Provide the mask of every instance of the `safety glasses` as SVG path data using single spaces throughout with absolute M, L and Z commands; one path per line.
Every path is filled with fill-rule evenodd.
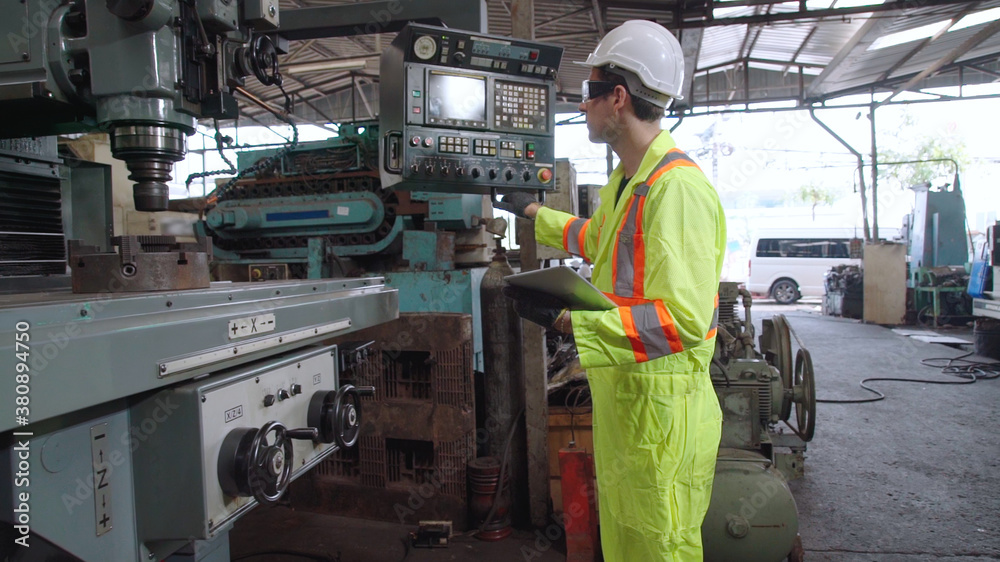
M 600 98 L 612 92 L 615 88 L 615 84 L 607 81 L 586 80 L 582 82 L 582 101 L 585 103 L 591 100 Z

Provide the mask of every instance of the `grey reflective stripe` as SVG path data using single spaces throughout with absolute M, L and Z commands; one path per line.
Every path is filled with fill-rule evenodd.
M 586 224 L 587 220 L 579 218 L 571 219 L 571 222 L 568 229 L 566 244 L 567 242 L 567 247 L 565 248 L 569 253 L 580 256 L 585 256 L 579 243 L 579 235 Z
M 716 307 L 714 310 L 712 321 L 708 331 L 710 331 L 717 328 L 718 324 L 719 316 L 719 309 L 716 305 Z
M 634 236 L 636 229 L 636 218 L 640 202 L 640 197 L 633 196 L 630 201 L 630 206 L 618 236 L 617 267 L 614 288 L 614 295 L 624 297 L 634 297 Z
M 648 184 L 644 183 L 635 188 L 634 195 L 643 197 L 647 196 L 650 188 Z
M 636 330 L 642 342 L 649 360 L 655 359 L 673 353 L 656 310 L 655 302 L 630 307 Z

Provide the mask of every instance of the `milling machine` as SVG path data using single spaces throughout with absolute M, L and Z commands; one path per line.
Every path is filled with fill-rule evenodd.
M 350 352 L 323 341 L 397 318 L 398 295 L 379 278 L 217 284 L 209 282 L 210 240 L 191 243 L 164 236 L 112 236 L 110 170 L 105 166 L 60 158 L 53 135 L 97 129 L 111 133 L 113 155 L 129 165 L 137 210 L 166 210 L 171 164 L 182 158 L 196 118 L 236 118 L 235 93 L 252 73 L 263 84 L 280 86 L 274 38 L 260 34 L 279 25 L 276 1 L 153 0 L 81 1 L 28 0 L 11 5 L 4 15 L 5 40 L 0 48 L 0 104 L 5 118 L 0 145 L 0 307 L 0 351 L 9 386 L 0 405 L 2 488 L 5 560 L 31 560 L 71 557 L 86 560 L 229 560 L 228 531 L 236 520 L 256 505 L 276 502 L 291 482 L 337 450 L 354 446 L 360 425 L 360 397 L 367 389 L 340 384 L 338 367 Z
M 193 132 L 196 119 L 230 119 L 238 116 L 236 97 L 251 74 L 263 85 L 281 88 L 277 57 L 285 42 L 277 33 L 279 4 L 270 0 L 24 0 L 5 18 L 8 40 L 0 47 L 0 106 L 6 119 L 0 144 L 0 187 L 14 212 L 0 215 L 0 345 L 8 372 L 16 374 L 8 400 L 1 404 L 4 468 L 9 477 L 0 495 L 12 507 L 1 514 L 15 538 L 12 561 L 68 554 L 86 560 L 229 560 L 228 532 L 234 522 L 256 505 L 276 502 L 290 483 L 333 452 L 357 443 L 362 405 L 359 398 L 367 389 L 341 384 L 337 366 L 359 360 L 325 341 L 398 317 L 398 293 L 379 277 L 326 279 L 341 239 L 306 243 L 305 274 L 265 283 L 212 283 L 208 271 L 215 247 L 207 236 L 192 243 L 166 237 L 115 237 L 110 229 L 110 175 L 106 167 L 60 159 L 53 138 L 14 138 L 100 130 L 111 134 L 113 156 L 126 162 L 138 211 L 159 211 L 167 208 L 171 165 L 185 156 L 185 136 Z M 562 50 L 478 33 L 415 25 L 400 31 L 384 65 L 406 68 L 405 96 L 382 99 L 384 117 L 378 144 L 387 164 L 367 178 L 381 177 L 414 201 L 421 201 L 420 192 L 491 193 L 498 188 L 544 191 L 552 181 L 553 78 Z M 280 28 L 292 40 L 359 29 L 347 17 L 338 27 L 321 23 L 339 12 L 320 8 Z M 434 21 L 426 5 L 396 9 L 377 31 L 398 31 L 407 18 Z M 373 209 L 371 198 L 355 193 L 332 214 L 350 221 Z M 485 3 L 472 3 L 460 12 L 446 6 L 461 21 L 484 21 Z M 215 194 L 212 202 L 222 209 L 238 180 Z M 429 252 L 409 261 L 439 259 L 432 246 L 412 245 L 414 252 Z M 396 166 L 404 162 L 438 178 L 412 177 Z M 369 16 L 363 4 L 343 8 L 360 23 Z M 240 260 L 244 249 L 219 247 L 221 256 Z M 466 174 L 459 161 L 492 165 Z M 473 218 L 462 202 L 458 221 Z M 435 209 L 430 197 L 427 214 L 433 222 Z

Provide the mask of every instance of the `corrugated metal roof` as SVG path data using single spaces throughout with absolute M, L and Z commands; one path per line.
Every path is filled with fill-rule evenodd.
M 882 49 L 868 49 L 877 38 L 999 6 L 1000 0 L 945 3 L 948 0 L 924 0 L 919 8 L 819 18 L 801 13 L 798 1 L 727 8 L 725 1 L 710 4 L 702 0 L 598 0 L 578 0 L 534 0 L 535 38 L 563 46 L 565 51 L 557 82 L 560 98 L 578 99 L 581 81 L 587 78 L 588 70 L 571 62 L 584 60 L 599 42 L 600 34 L 630 19 L 649 19 L 674 29 L 686 25 L 705 25 L 696 62 L 690 100 L 694 105 L 719 103 L 729 100 L 819 99 L 872 87 L 887 80 L 901 81 L 925 69 L 983 30 L 988 23 L 948 33 L 914 53 L 915 41 Z M 378 53 L 395 37 L 392 33 L 344 38 L 340 37 L 291 42 L 289 56 L 281 57 L 283 66 L 336 59 L 365 58 L 368 67 L 356 75 L 378 77 Z M 313 102 L 352 86 L 350 72 L 326 71 L 298 75 L 287 74 L 287 91 Z M 1000 69 L 1000 34 L 994 34 L 957 57 L 958 62 L 974 60 L 985 64 L 987 69 Z M 487 0 L 488 33 L 509 36 L 511 29 L 510 0 Z M 713 18 L 781 16 L 794 20 L 718 26 L 707 20 L 709 6 L 714 6 Z M 850 8 L 873 3 L 869 0 L 806 0 L 808 10 Z M 355 3 L 351 0 L 280 0 L 281 10 Z M 249 88 L 268 100 L 279 100 L 281 95 L 252 81 Z M 683 23 L 675 23 L 677 5 L 684 6 Z M 932 82 L 937 85 L 955 80 L 940 76 Z M 368 86 L 367 98 L 374 98 L 374 89 Z

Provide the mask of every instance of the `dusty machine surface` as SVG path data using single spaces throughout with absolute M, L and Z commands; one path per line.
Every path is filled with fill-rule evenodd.
M 785 316 L 777 315 L 763 321 L 763 332 L 756 347 L 751 314 L 751 295 L 735 283 L 722 282 L 719 294 L 719 327 L 716 351 L 710 371 L 723 413 L 723 429 L 711 504 L 702 528 L 706 561 L 773 561 L 801 559 L 797 512 L 794 499 L 787 483 L 804 475 L 804 452 L 814 433 L 816 405 L 814 373 L 809 352 L 800 345 L 796 355 L 792 354 L 793 335 Z M 737 306 L 741 296 L 745 317 L 737 317 Z M 794 416 L 796 422 L 782 425 Z

